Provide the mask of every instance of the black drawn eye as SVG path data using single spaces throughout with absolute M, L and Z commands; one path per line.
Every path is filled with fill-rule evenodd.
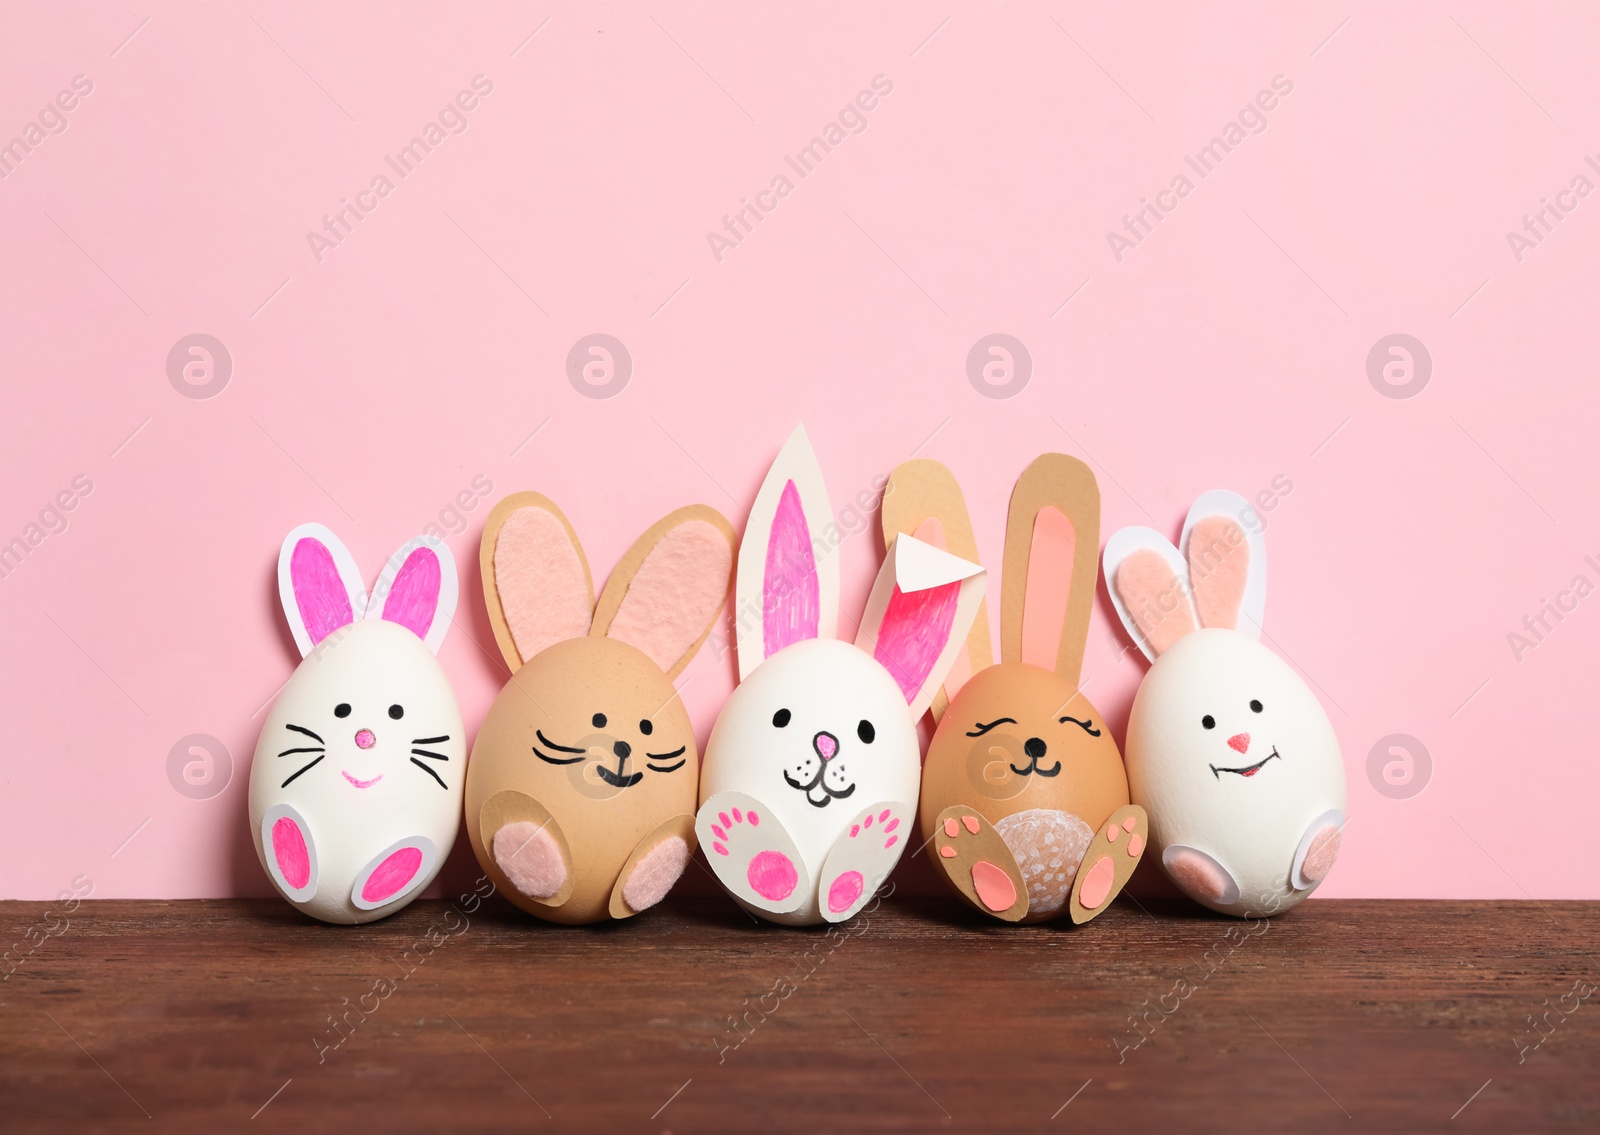
M 1258 700 L 1253 699 L 1249 704 L 1251 710 L 1256 713 L 1261 713 L 1263 710 L 1263 704 Z
M 345 718 L 349 716 L 352 711 L 352 709 L 349 703 L 340 703 L 334 708 L 334 713 L 337 718 Z
M 639 722 L 639 729 L 642 735 L 648 736 L 653 733 L 653 724 L 650 720 L 646 719 Z
M 607 718 L 605 714 L 601 713 L 595 713 L 592 718 L 592 726 L 597 729 L 606 727 L 607 722 Z
M 772 724 L 778 728 L 784 728 L 790 723 L 791 717 L 791 713 L 789 709 L 785 708 L 780 708 L 774 715 L 772 719 Z
M 1208 730 L 1215 728 L 1216 723 L 1214 717 L 1208 714 L 1203 717 L 1201 723 L 1204 728 Z
M 392 704 L 388 709 L 388 715 L 391 719 L 398 720 L 402 718 L 404 714 L 404 710 L 402 706 L 398 704 Z
M 859 722 L 857 729 L 857 735 L 861 742 L 865 744 L 869 744 L 873 742 L 875 738 L 875 729 L 873 725 L 870 721 L 864 719 Z

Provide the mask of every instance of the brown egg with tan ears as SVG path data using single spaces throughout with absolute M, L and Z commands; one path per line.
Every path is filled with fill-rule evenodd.
M 699 757 L 691 721 L 672 683 L 704 644 L 727 599 L 736 539 L 731 525 L 716 511 L 700 504 L 677 510 L 649 529 L 624 556 L 596 603 L 588 563 L 572 526 L 549 498 L 530 492 L 506 497 L 490 512 L 479 552 L 486 602 L 497 643 L 512 674 L 479 731 L 467 770 L 465 816 L 474 855 L 502 893 L 519 908 L 549 921 L 574 924 L 629 917 L 660 902 L 681 874 L 694 850 Z
M 961 655 L 932 706 L 937 725 L 922 775 L 920 818 L 929 856 L 952 888 L 976 909 L 1006 921 L 1041 921 L 1067 914 L 1079 924 L 1105 911 L 1139 863 L 1148 835 L 1147 817 L 1131 800 L 1122 756 L 1102 716 L 1080 690 L 1081 670 L 1098 576 L 1100 503 L 1097 482 L 1086 464 L 1064 454 L 1044 454 L 1028 466 L 1013 489 L 1007 523 L 1001 593 L 1001 661 L 994 664 L 988 622 L 980 609 Z M 896 467 L 884 495 L 882 517 L 886 544 L 904 532 L 978 563 L 976 542 L 962 492 L 948 469 L 933 460 L 914 460 Z

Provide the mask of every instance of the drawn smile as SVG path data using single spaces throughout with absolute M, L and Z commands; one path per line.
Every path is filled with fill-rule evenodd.
M 1037 775 L 1048 778 L 1058 775 L 1061 770 L 1061 764 L 1059 760 L 1047 769 L 1039 765 L 1036 759 L 1031 759 L 1028 768 L 1019 768 L 1014 765 L 1009 766 L 1013 772 L 1020 776 Z
M 597 765 L 595 769 L 596 774 L 609 785 L 619 788 L 628 788 L 638 783 L 643 777 L 643 771 L 637 771 L 628 775 L 622 775 L 603 765 Z
M 1215 777 L 1220 780 L 1220 773 L 1224 771 L 1237 774 L 1247 778 L 1253 776 L 1260 771 L 1270 760 L 1281 757 L 1275 747 L 1270 753 L 1260 761 L 1248 766 L 1233 768 L 1210 765 Z
M 362 780 L 353 776 L 346 771 L 341 770 L 343 776 L 350 784 L 359 789 L 366 789 L 378 783 L 382 778 L 381 774 L 369 780 Z
M 836 791 L 828 787 L 824 782 L 824 777 L 828 767 L 824 763 L 810 783 L 802 783 L 785 771 L 784 779 L 791 787 L 804 793 L 808 803 L 817 808 L 827 807 L 834 799 L 841 799 L 852 795 L 857 785 L 853 783 L 842 790 Z M 823 794 L 822 799 L 818 800 L 811 793 L 820 788 Z

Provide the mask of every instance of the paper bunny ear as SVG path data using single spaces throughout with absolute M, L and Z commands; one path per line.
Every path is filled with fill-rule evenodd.
M 919 459 L 902 463 L 891 473 L 882 497 L 881 520 L 886 550 L 900 534 L 909 534 L 921 541 L 973 563 L 979 563 L 978 549 L 964 498 L 952 473 L 943 465 L 933 460 Z M 974 673 L 993 664 L 986 598 L 980 596 L 969 632 L 959 646 L 954 661 L 929 707 L 937 723 L 949 701 Z
M 298 526 L 287 535 L 281 547 L 278 566 L 280 600 L 301 656 L 305 657 L 327 636 L 363 616 L 368 601 L 356 562 L 339 539 L 322 524 L 309 523 Z
M 701 504 L 679 509 L 654 525 L 635 543 L 607 581 L 595 612 L 590 634 L 607 636 L 636 646 L 673 679 L 687 666 L 709 635 L 726 602 L 737 541 L 732 526 L 719 512 Z
M 453 558 L 445 545 L 433 536 L 421 535 L 404 545 L 391 556 L 374 587 L 365 617 L 397 623 L 414 632 L 436 655 L 451 624 L 458 598 L 458 578 Z
M 739 552 L 736 591 L 736 641 L 741 681 L 766 658 L 794 642 L 837 635 L 839 583 L 839 561 L 827 546 L 819 557 L 816 541 L 834 520 L 819 466 L 803 426 L 797 426 L 776 458 L 752 506 Z
M 1035 459 L 1021 475 L 1012 494 L 1008 515 L 1001 601 L 1001 651 L 1003 661 L 1028 663 L 1054 671 L 1075 686 L 1079 683 L 1097 579 L 1101 497 L 1094 474 L 1081 460 L 1054 452 Z
M 1239 494 L 1221 490 L 1204 493 L 1190 509 L 1180 540 L 1183 553 L 1153 529 L 1137 527 L 1118 530 L 1107 543 L 1103 564 L 1113 605 L 1130 636 L 1151 662 L 1198 626 L 1234 629 L 1258 639 L 1265 600 L 1266 574 L 1265 544 L 1256 512 Z
M 511 494 L 496 504 L 487 518 L 479 555 L 487 612 L 505 662 L 513 674 L 526 661 L 554 643 L 587 635 L 595 601 L 589 568 L 576 534 L 559 508 L 545 496 L 532 492 Z
M 871 654 L 894 678 L 906 700 L 913 723 L 926 711 L 965 641 L 984 593 L 985 569 L 904 533 L 891 544 L 866 606 L 855 645 Z

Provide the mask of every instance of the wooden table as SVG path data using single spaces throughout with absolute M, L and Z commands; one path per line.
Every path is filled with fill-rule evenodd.
M 998 927 L 964 915 L 951 901 L 890 899 L 835 934 L 760 926 L 724 899 L 679 899 L 632 922 L 581 930 L 536 924 L 501 902 L 420 902 L 390 920 L 360 929 L 318 926 L 275 901 L 91 902 L 48 921 L 45 903 L 0 903 L 7 939 L 42 938 L 0 985 L 0 1131 L 41 1131 L 707 1131 L 1600 1131 L 1600 999 L 1579 996 L 1600 978 L 1600 904 L 1314 901 L 1271 923 L 1233 923 L 1175 903 L 1118 906 L 1090 926 Z

